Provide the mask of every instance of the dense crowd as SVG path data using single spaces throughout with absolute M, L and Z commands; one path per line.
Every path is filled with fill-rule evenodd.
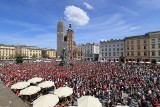
M 0 70 L 0 81 L 3 81 L 5 85 L 9 87 L 15 83 L 22 81 L 26 81 L 34 77 L 41 77 L 45 79 L 43 80 L 48 80 L 53 81 L 55 85 L 55 89 L 62 86 L 68 86 L 73 88 L 73 95 L 69 99 L 70 103 L 74 106 L 74 101 L 78 98 L 85 95 L 90 95 L 99 98 L 99 99 L 105 107 L 111 107 L 120 103 L 120 104 L 124 105 L 128 105 L 132 107 L 157 107 L 160 102 L 160 76 L 159 71 L 160 69 L 157 65 L 153 65 L 130 63 L 120 64 L 122 63 L 109 63 L 111 62 L 101 63 L 89 61 L 72 61 L 72 66 L 56 66 L 60 62 L 53 61 L 51 62 L 39 62 L 35 63 L 31 62 L 30 63 L 14 64 L 9 64 L 4 67 Z

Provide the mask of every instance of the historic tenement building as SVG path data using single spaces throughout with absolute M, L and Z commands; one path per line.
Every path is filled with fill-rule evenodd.
M 148 45 L 149 49 L 149 57 L 150 61 L 155 60 L 158 62 L 160 62 L 160 31 L 156 31 L 158 32 L 150 32 L 145 34 L 147 37 L 148 35 L 149 41 L 149 47 Z
M 99 60 L 112 61 L 119 61 L 119 59 L 121 56 L 125 56 L 124 51 L 124 40 L 116 40 L 110 39 L 112 40 L 100 41 L 100 49 L 99 56 Z
M 126 37 L 125 40 L 125 52 L 126 60 L 129 61 L 149 61 L 149 47 L 150 49 L 149 44 L 149 39 L 147 35 L 140 35 L 138 36 L 134 36 Z

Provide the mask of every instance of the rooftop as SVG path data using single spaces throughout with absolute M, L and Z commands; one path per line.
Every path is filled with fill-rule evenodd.
M 5 86 L 4 84 L 0 82 L 0 107 L 31 107 L 24 102 L 17 96 L 15 96 L 17 95 L 13 93 L 13 90 L 12 92 L 10 88 Z

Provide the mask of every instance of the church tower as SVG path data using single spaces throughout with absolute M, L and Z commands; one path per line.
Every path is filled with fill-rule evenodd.
M 74 39 L 73 36 L 74 38 L 73 31 L 70 23 L 69 26 L 69 27 L 67 31 L 67 41 L 68 51 L 68 55 L 69 59 L 73 59 L 73 49 L 74 51 L 73 47 L 74 49 L 73 45 L 73 41 Z
M 61 56 L 62 51 L 64 47 L 64 37 L 66 32 L 65 31 L 65 26 L 61 18 L 57 25 L 57 57 L 60 56 Z

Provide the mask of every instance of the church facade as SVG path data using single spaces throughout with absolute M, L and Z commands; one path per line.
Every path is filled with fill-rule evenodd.
M 62 53 L 62 50 L 65 48 L 67 56 L 67 59 L 73 59 L 77 58 L 77 49 L 76 44 L 74 40 L 74 34 L 71 24 L 69 24 L 69 27 L 66 31 L 65 26 L 65 25 L 62 20 L 61 18 L 57 25 L 57 57 L 60 57 Z

